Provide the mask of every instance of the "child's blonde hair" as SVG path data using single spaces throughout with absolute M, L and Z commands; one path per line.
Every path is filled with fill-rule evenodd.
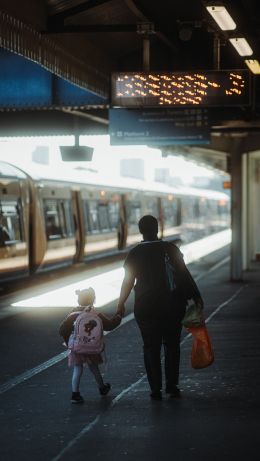
M 95 300 L 95 292 L 93 288 L 91 287 L 89 287 L 89 288 L 81 290 L 76 290 L 76 295 L 78 295 L 78 304 L 81 306 L 92 306 Z

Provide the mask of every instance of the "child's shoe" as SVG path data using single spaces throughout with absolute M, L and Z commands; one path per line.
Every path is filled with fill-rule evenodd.
M 107 395 L 111 388 L 111 387 L 110 383 L 106 383 L 101 387 L 99 389 L 100 394 L 104 396 Z
M 83 398 L 80 394 L 79 392 L 72 392 L 71 401 L 71 403 L 84 403 L 84 399 Z

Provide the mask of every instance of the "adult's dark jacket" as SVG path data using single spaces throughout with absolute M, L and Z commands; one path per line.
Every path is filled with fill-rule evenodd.
M 137 305 L 144 300 L 149 300 L 160 297 L 164 298 L 169 290 L 167 286 L 165 264 L 165 253 L 168 254 L 175 268 L 175 277 L 176 289 L 173 297 L 182 305 L 186 305 L 189 299 L 197 300 L 201 299 L 201 295 L 197 286 L 194 280 L 186 266 L 181 252 L 175 244 L 161 240 L 147 241 L 142 242 L 129 251 L 124 264 L 124 268 L 132 273 L 136 280 L 134 288 L 135 292 L 135 304 Z

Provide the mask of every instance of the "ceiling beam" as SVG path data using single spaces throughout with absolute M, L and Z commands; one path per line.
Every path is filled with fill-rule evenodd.
M 86 12 L 87 11 L 105 3 L 109 3 L 110 0 L 93 0 L 90 2 L 91 1 L 86 1 L 57 13 L 50 13 L 49 18 L 52 21 L 56 21 L 58 22 L 63 21 L 68 18 L 75 15 Z
M 42 31 L 43 35 L 44 34 L 52 33 L 51 34 L 57 33 L 61 34 L 62 33 L 97 33 L 101 32 L 106 33 L 111 33 L 115 32 L 117 33 L 128 32 L 132 32 L 137 33 L 137 24 L 101 24 L 79 25 L 65 25 L 61 23 L 52 22 L 48 24 L 48 31 Z
M 125 2 L 129 8 L 141 21 L 155 23 L 154 18 L 152 18 L 148 17 L 148 15 L 144 13 L 143 9 L 141 9 L 140 5 L 134 0 L 125 0 Z M 161 30 L 166 30 L 160 26 L 159 30 L 154 29 L 156 30 L 156 34 L 161 41 L 163 42 L 170 48 L 176 52 L 177 48 L 172 41 L 168 38 L 164 32 L 161 32 Z

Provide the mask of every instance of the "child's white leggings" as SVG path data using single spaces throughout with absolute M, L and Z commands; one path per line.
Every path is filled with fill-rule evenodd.
M 72 392 L 79 392 L 79 387 L 81 378 L 83 371 L 83 366 L 82 364 L 80 365 L 74 365 L 73 369 L 72 380 Z M 93 374 L 99 388 L 103 386 L 104 384 L 102 376 L 99 369 L 98 364 L 88 364 L 89 368 Z

